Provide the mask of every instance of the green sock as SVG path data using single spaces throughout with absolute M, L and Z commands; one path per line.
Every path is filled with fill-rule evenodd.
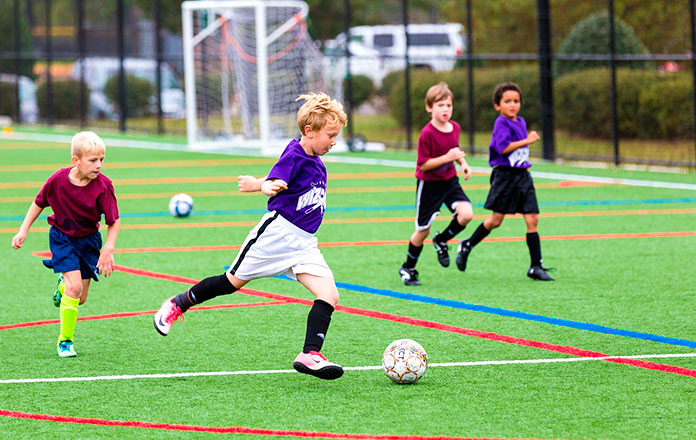
M 78 298 L 72 298 L 66 295 L 63 295 L 61 300 L 60 309 L 60 330 L 59 341 L 72 340 L 74 334 L 77 318 L 80 299 Z

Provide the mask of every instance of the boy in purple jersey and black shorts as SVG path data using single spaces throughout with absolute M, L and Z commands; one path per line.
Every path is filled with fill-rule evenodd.
M 471 176 L 471 170 L 464 158 L 465 154 L 459 147 L 460 125 L 451 119 L 453 106 L 453 94 L 446 83 L 440 83 L 429 88 L 425 98 L 425 109 L 431 116 L 431 120 L 422 130 L 418 142 L 416 171 L 415 175 L 417 179 L 415 232 L 410 237 L 406 260 L 398 271 L 405 285 L 421 285 L 415 267 L 423 247 L 424 241 L 430 233 L 430 226 L 440 212 L 440 208 L 443 202 L 454 215 L 447 228 L 433 237 L 433 244 L 437 253 L 438 262 L 445 268 L 450 264 L 447 242 L 463 230 L 473 217 L 473 212 L 471 204 L 461 187 L 454 162 L 459 162 L 465 181 Z
M 98 273 L 108 277 L 114 269 L 113 253 L 120 226 L 120 219 L 113 184 L 101 171 L 105 156 L 105 145 L 101 138 L 92 132 L 80 132 L 73 137 L 71 144 L 72 167 L 62 168 L 49 177 L 32 203 L 18 232 L 12 239 L 13 249 L 21 248 L 31 226 L 45 208 L 50 206 L 54 212 L 46 219 L 50 225 L 49 240 L 52 259 L 43 261 L 44 265 L 61 274 L 63 294 L 54 300 L 60 308 L 60 332 L 56 351 L 60 357 L 76 357 L 73 340 L 79 306 L 87 300 L 91 279 L 98 281 Z M 102 214 L 107 225 L 107 240 L 103 247 L 99 227 Z
M 531 264 L 526 276 L 536 280 L 549 281 L 554 280 L 542 265 L 542 261 L 538 228 L 539 209 L 532 177 L 529 171 L 531 165 L 529 161 L 529 145 L 540 139 L 535 130 L 528 134 L 525 120 L 518 114 L 522 100 L 521 89 L 516 84 L 508 82 L 498 85 L 494 91 L 493 102 L 495 110 L 500 113 L 495 122 L 489 149 L 489 164 L 494 168 L 490 176 L 491 187 L 484 207 L 493 211 L 492 215 L 483 222 L 468 239 L 461 240 L 458 246 L 456 264 L 461 271 L 466 271 L 467 261 L 472 249 L 501 224 L 506 214 L 522 213 L 526 224 L 526 239 L 531 259 Z
M 292 364 L 297 371 L 324 379 L 336 379 L 344 373 L 342 367 L 329 361 L 320 353 L 339 295 L 332 273 L 318 248 L 315 233 L 321 225 L 326 206 L 327 171 L 320 157 L 329 152 L 334 145 L 341 128 L 348 123 L 342 105 L 325 94 L 311 94 L 298 97 L 306 102 L 298 110 L 297 121 L 301 136 L 299 140 L 291 140 L 267 176 L 256 181 L 251 190 L 260 190 L 270 198 L 267 205 L 268 211 L 248 235 L 232 265 L 224 274 L 207 278 L 180 294 L 165 300 L 154 318 L 154 326 L 160 334 L 167 335 L 175 321 L 190 307 L 218 296 L 235 292 L 254 279 L 284 274 L 304 285 L 316 298 L 308 315 L 304 347 Z

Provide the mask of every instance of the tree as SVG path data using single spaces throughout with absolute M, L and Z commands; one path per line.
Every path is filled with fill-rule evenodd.
M 610 24 L 608 12 L 601 12 L 589 16 L 577 24 L 565 40 L 560 45 L 558 52 L 562 54 L 609 54 L 609 30 Z M 649 54 L 647 48 L 636 36 L 631 26 L 622 20 L 615 17 L 615 49 L 617 54 Z M 577 61 L 556 61 L 553 71 L 559 75 L 570 72 L 599 66 L 594 60 L 579 60 Z M 616 65 L 625 67 L 645 69 L 652 67 L 651 61 L 620 61 Z

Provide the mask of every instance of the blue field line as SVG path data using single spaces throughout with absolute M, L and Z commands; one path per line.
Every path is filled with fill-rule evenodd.
M 648 204 L 691 203 L 696 202 L 696 198 L 666 198 L 662 199 L 615 200 L 590 200 L 568 201 L 553 201 L 539 202 L 539 206 L 598 206 Z M 383 211 L 414 210 L 416 205 L 394 205 L 390 206 L 365 206 L 343 207 L 327 207 L 327 212 L 347 212 L 370 211 Z M 245 210 L 220 210 L 194 211 L 193 215 L 198 216 L 261 214 L 267 213 L 267 209 L 249 209 Z M 121 218 L 171 217 L 171 213 L 164 211 L 157 212 L 121 213 Z M 0 216 L 0 221 L 22 221 L 25 216 Z M 483 204 L 473 204 L 473 207 L 482 208 Z M 42 215 L 37 219 L 42 220 L 46 219 L 47 215 Z
M 599 325 L 555 318 L 499 308 L 431 297 L 426 296 L 383 289 L 379 289 L 350 283 L 336 282 L 337 287 L 349 290 L 394 298 L 474 311 L 538 322 L 577 329 L 650 341 L 692 348 L 696 348 L 696 341 L 662 336 L 653 334 L 613 328 Z M 275 278 L 290 280 L 287 276 L 282 275 Z

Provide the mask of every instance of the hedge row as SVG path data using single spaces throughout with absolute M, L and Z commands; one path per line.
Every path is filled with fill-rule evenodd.
M 52 94 L 53 118 L 58 119 L 80 119 L 80 82 L 72 79 L 63 79 L 61 80 L 55 80 L 51 82 Z M 37 105 L 39 109 L 39 116 L 42 118 L 48 118 L 47 95 L 47 86 L 46 82 L 41 82 L 37 88 L 36 95 Z M 85 95 L 84 104 L 86 109 L 89 102 L 89 89 L 85 86 Z
M 0 81 L 0 115 L 9 116 L 14 120 L 15 120 L 17 116 L 16 111 L 16 98 L 15 83 L 6 81 Z
M 617 74 L 617 107 L 620 136 L 650 139 L 692 138 L 694 123 L 692 81 L 690 73 L 661 73 L 653 71 L 618 69 Z M 564 75 L 554 81 L 554 109 L 556 128 L 578 135 L 590 137 L 611 137 L 611 91 L 610 72 L 606 67 L 581 71 Z M 499 82 L 510 81 L 519 84 L 523 92 L 523 105 L 520 113 L 527 121 L 529 128 L 540 129 L 539 74 L 536 66 L 521 66 L 512 68 L 496 69 L 477 69 L 474 73 L 474 130 L 479 131 L 490 131 L 498 113 L 493 110 L 491 99 L 493 90 Z M 468 90 L 466 70 L 457 69 L 450 72 L 436 73 L 416 70 L 411 73 L 411 116 L 414 126 L 422 128 L 430 119 L 424 107 L 424 96 L 430 86 L 441 81 L 448 83 L 455 96 L 455 102 L 453 119 L 460 123 L 464 130 L 468 130 Z M 386 97 L 392 114 L 403 126 L 405 118 L 404 72 L 394 72 L 385 83 L 389 87 L 381 90 Z

